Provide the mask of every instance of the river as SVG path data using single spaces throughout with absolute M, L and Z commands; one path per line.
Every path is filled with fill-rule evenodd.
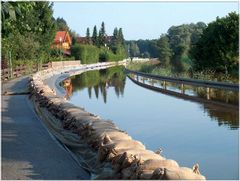
M 239 113 L 238 108 L 234 110 L 231 106 L 238 106 L 238 92 L 232 92 L 212 91 L 210 96 L 214 99 L 229 103 L 230 107 L 219 106 L 191 101 L 146 89 L 135 84 L 124 74 L 122 67 L 114 67 L 109 69 L 85 72 L 85 73 L 71 77 L 71 85 L 67 90 L 67 98 L 70 102 L 104 118 L 112 120 L 120 128 L 125 131 L 135 139 L 141 141 L 149 149 L 154 151 L 160 148 L 163 150 L 162 155 L 167 158 L 176 160 L 182 166 L 191 167 L 197 162 L 200 166 L 200 171 L 208 179 L 213 179 L 217 180 L 221 179 L 232 180 L 239 179 L 239 167 L 238 163 L 239 159 Z M 197 89 L 187 87 L 185 92 L 200 97 L 207 97 L 202 89 Z M 178 87 L 173 85 L 168 85 L 169 89 L 178 91 Z

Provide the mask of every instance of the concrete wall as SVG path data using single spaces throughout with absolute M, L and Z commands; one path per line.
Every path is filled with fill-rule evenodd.
M 81 65 L 81 61 L 79 60 L 76 60 L 72 61 L 64 61 L 52 62 L 50 63 L 52 68 L 55 68 L 53 69 L 62 67 L 75 66 L 80 66 Z

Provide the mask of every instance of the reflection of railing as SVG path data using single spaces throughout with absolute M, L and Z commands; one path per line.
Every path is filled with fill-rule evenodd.
M 182 78 L 175 78 L 163 76 L 148 74 L 140 72 L 127 69 L 126 70 L 127 73 L 135 74 L 135 75 L 147 78 L 156 79 L 154 80 L 159 80 L 163 81 L 163 84 L 167 83 L 165 82 L 170 82 L 180 84 L 183 88 L 184 84 L 189 85 L 203 87 L 207 87 L 207 91 L 210 88 L 224 89 L 226 90 L 239 91 L 239 85 L 237 84 L 226 83 L 209 81 L 192 79 Z
M 138 85 L 148 89 L 163 93 L 164 94 L 165 94 L 179 98 L 186 100 L 188 100 L 196 102 L 204 103 L 208 104 L 212 104 L 220 106 L 224 106 L 226 108 L 234 109 L 238 110 L 238 106 L 236 105 L 228 104 L 223 102 L 211 100 L 210 99 L 206 99 L 194 96 L 192 96 L 185 94 L 181 90 L 181 93 L 169 90 L 166 89 L 166 86 L 163 86 L 164 88 L 157 87 L 150 85 L 147 84 L 139 81 L 140 80 L 135 80 L 135 79 L 129 76 L 128 77 L 128 78 Z

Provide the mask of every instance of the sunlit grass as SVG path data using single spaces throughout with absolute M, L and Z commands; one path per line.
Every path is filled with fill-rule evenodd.
M 207 69 L 203 71 L 193 71 L 177 73 L 172 71 L 171 68 L 166 68 L 161 66 L 160 63 L 154 62 L 149 61 L 149 62 L 140 63 L 138 62 L 132 62 L 127 65 L 127 67 L 128 69 L 142 72 L 151 74 L 164 76 L 178 78 L 187 78 L 203 80 L 216 81 L 221 82 L 238 83 L 239 81 L 238 77 L 234 77 L 229 74 L 221 74 L 217 73 L 213 70 Z

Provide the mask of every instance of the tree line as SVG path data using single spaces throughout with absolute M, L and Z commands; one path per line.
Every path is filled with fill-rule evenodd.
M 238 75 L 239 55 L 239 45 L 238 47 L 239 34 L 238 30 L 239 24 L 239 14 L 233 12 L 222 18 L 217 17 L 216 20 L 207 25 L 202 22 L 188 24 L 184 24 L 177 26 L 173 26 L 169 28 L 166 34 L 162 34 L 158 40 L 149 40 L 127 41 L 128 51 L 130 57 L 135 57 L 137 56 L 146 58 L 150 57 L 159 58 L 162 66 L 175 72 L 200 71 L 210 69 L 216 72 L 227 74 L 233 74 Z
M 116 61 L 121 60 L 127 57 L 158 57 L 162 66 L 177 72 L 211 69 L 217 72 L 233 74 L 238 75 L 239 57 L 239 47 L 238 43 L 239 37 L 239 15 L 235 12 L 229 13 L 226 17 L 218 18 L 207 25 L 202 22 L 173 26 L 169 28 L 166 34 L 162 34 L 159 39 L 149 40 L 125 41 L 122 28 L 115 28 L 113 32 L 112 36 L 107 36 L 104 22 L 103 21 L 98 32 L 96 24 L 91 32 L 87 27 L 86 34 L 87 44 L 82 44 L 78 43 L 77 39 L 79 35 L 68 27 L 67 22 L 62 18 L 53 18 L 53 3 L 47 2 L 10 2 L 6 1 L 1 3 L 2 7 L 1 11 L 2 21 L 2 59 L 6 64 L 35 63 L 40 63 L 54 59 L 59 60 L 59 50 L 52 49 L 51 46 L 57 31 L 69 31 L 72 38 L 72 44 L 71 53 L 74 58 L 82 60 L 83 63 L 92 63 L 100 61 Z
M 112 61 L 116 61 L 123 60 L 127 55 L 125 47 L 125 42 L 122 30 L 122 28 L 117 29 L 119 28 L 116 27 L 113 32 L 112 36 L 107 36 L 104 22 L 102 22 L 99 31 L 97 31 L 97 26 L 95 25 L 93 29 L 92 35 L 90 35 L 90 28 L 88 27 L 86 31 L 85 43 L 83 43 L 76 41 L 75 42 L 72 47 L 71 50 L 72 55 L 77 59 L 81 60 L 83 64 L 84 63 L 95 63 L 99 61 L 101 62 Z

